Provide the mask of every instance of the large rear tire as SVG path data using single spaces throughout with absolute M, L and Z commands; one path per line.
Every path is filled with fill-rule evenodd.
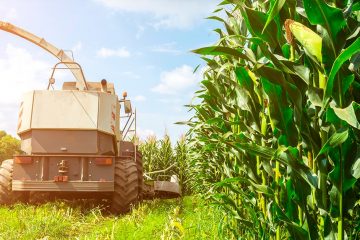
M 126 213 L 130 211 L 131 205 L 136 203 L 139 198 L 139 178 L 137 165 L 134 160 L 130 159 L 122 160 L 120 159 L 115 162 L 115 183 L 111 209 L 113 213 L 118 214 Z
M 23 202 L 27 202 L 28 192 L 13 192 L 12 190 L 13 168 L 13 159 L 9 159 L 3 161 L 0 167 L 0 205 L 10 205 L 18 201 Z

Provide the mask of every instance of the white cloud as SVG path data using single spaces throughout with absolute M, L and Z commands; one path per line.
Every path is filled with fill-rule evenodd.
M 176 55 L 180 54 L 181 52 L 181 51 L 175 48 L 176 44 L 176 42 L 170 42 L 172 43 L 167 43 L 156 46 L 151 49 L 151 51 L 155 52 L 166 53 L 170 53 Z
M 160 102 L 166 104 L 181 105 L 181 104 L 183 100 L 181 98 L 177 97 L 174 97 L 170 98 L 161 98 L 157 100 Z
M 18 110 L 21 100 L 22 94 L 33 89 L 45 89 L 47 85 L 47 80 L 50 76 L 50 74 L 52 63 L 50 63 L 34 59 L 30 53 L 24 49 L 15 47 L 9 43 L 5 48 L 5 56 L 0 59 L 0 78 L 2 82 L 2 86 L 0 89 L 0 128 L 14 135 L 16 129 Z
M 146 99 L 146 97 L 142 95 L 138 95 L 134 97 L 134 101 L 139 102 L 145 101 Z
M 123 47 L 124 48 L 114 49 L 105 48 L 104 47 L 97 51 L 97 55 L 104 58 L 111 57 L 120 57 L 125 58 L 130 56 L 130 52 Z
M 187 65 L 182 66 L 174 69 L 170 71 L 166 71 L 161 73 L 160 79 L 160 83 L 158 85 L 151 89 L 152 91 L 157 92 L 163 94 L 176 94 L 196 84 L 199 80 L 199 74 L 193 73 L 193 68 Z
M 81 51 L 82 47 L 83 46 L 81 41 L 79 41 L 70 49 L 75 53 Z
M 145 30 L 145 27 L 140 25 L 141 26 L 138 26 L 136 35 L 136 39 L 140 39 L 143 34 Z
M 129 78 L 135 79 L 139 79 L 140 77 L 141 76 L 133 72 L 129 71 L 124 71 L 126 72 L 122 72 L 121 75 L 122 75 Z
M 0 15 L 2 16 L 1 20 L 4 21 L 9 21 L 9 22 L 14 20 L 18 18 L 18 13 L 16 9 L 14 8 L 9 8 L 11 9 L 4 7 L 0 6 Z
M 154 65 L 146 65 L 145 68 L 149 70 L 152 70 L 156 68 Z
M 195 24 L 200 20 L 210 15 L 212 11 L 218 3 L 218 1 L 212 0 L 151 0 L 153 1 L 145 0 L 138 0 L 135 2 L 132 0 L 95 0 L 98 2 L 114 10 L 131 12 L 142 13 L 149 13 L 153 15 L 155 21 L 152 25 L 157 28 L 165 27 L 166 28 L 188 28 Z
M 145 140 L 149 137 L 153 137 L 156 136 L 155 132 L 153 130 L 149 129 L 143 129 L 139 127 L 137 129 L 137 135 L 141 138 L 139 139 Z

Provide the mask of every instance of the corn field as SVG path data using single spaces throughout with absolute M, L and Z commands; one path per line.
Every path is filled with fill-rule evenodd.
M 188 186 L 187 178 L 188 174 L 188 162 L 187 153 L 188 149 L 186 145 L 185 138 L 181 137 L 173 147 L 170 137 L 166 133 L 162 139 L 157 139 L 156 136 L 149 136 L 145 141 L 140 141 L 139 148 L 140 152 L 142 153 L 144 170 L 145 174 L 145 179 L 164 179 L 161 177 L 167 177 L 173 175 L 177 175 L 179 179 L 182 189 L 183 194 L 189 194 L 190 190 Z M 162 170 L 167 170 L 163 172 Z
M 196 92 L 196 103 L 189 106 L 194 115 L 187 123 L 191 128 L 187 135 L 188 158 L 191 166 L 190 178 L 191 186 L 221 208 L 224 216 L 220 228 L 224 232 L 231 232 L 231 239 L 360 239 L 360 123 L 360 77 L 359 73 L 360 59 L 360 5 L 359 1 L 311 0 L 224 0 L 209 19 L 221 22 L 224 27 L 213 30 L 220 36 L 215 45 L 194 50 L 207 64 L 200 90 Z

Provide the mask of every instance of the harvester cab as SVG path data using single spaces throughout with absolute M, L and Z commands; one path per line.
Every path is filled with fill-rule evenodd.
M 9 204 L 19 199 L 26 200 L 43 193 L 52 193 L 52 195 L 67 196 L 74 198 L 106 198 L 110 200 L 113 213 L 123 213 L 129 211 L 130 205 L 146 197 L 158 196 L 167 197 L 176 197 L 182 195 L 177 181 L 152 181 L 148 184 L 144 184 L 142 156 L 136 144 L 128 139 L 136 138 L 136 111 L 132 107 L 125 92 L 120 100 L 113 83 L 109 83 L 104 79 L 99 82 L 87 82 L 80 64 L 76 63 L 62 51 L 46 41 L 26 31 L 8 23 L 0 22 L 0 29 L 14 34 L 34 43 L 52 54 L 60 60 L 54 67 L 46 90 L 33 90 L 24 94 L 20 107 L 17 132 L 21 140 L 21 149 L 23 153 L 3 162 L 0 168 L 0 195 L 0 204 Z M 64 82 L 61 89 L 55 89 L 55 71 L 61 69 L 69 69 L 76 79 L 72 82 Z M 119 113 L 122 108 L 124 114 Z

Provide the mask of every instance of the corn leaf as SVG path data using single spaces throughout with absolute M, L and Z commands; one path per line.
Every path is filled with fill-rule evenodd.
M 252 30 L 252 35 L 258 37 L 266 42 L 273 48 L 275 48 L 279 46 L 279 45 L 278 41 L 276 37 L 277 29 L 276 25 L 273 21 L 269 23 L 267 28 L 266 28 L 263 33 L 263 28 L 265 25 L 267 18 L 268 18 L 266 14 L 262 12 L 250 9 L 251 8 L 244 7 L 242 10 L 242 14 L 247 16 L 244 19 L 248 28 Z
M 310 170 L 307 166 L 296 160 L 290 157 L 286 153 L 281 154 L 277 154 L 277 150 L 267 147 L 263 146 L 259 146 L 255 144 L 243 143 L 226 143 L 235 147 L 236 149 L 250 153 L 260 157 L 268 161 L 273 159 L 280 162 L 285 165 L 291 167 L 295 173 L 312 187 L 317 187 L 317 180 L 312 174 Z
M 235 49 L 227 47 L 216 46 L 212 46 L 210 47 L 206 47 L 197 49 L 192 51 L 192 52 L 203 55 L 210 55 L 219 56 L 223 55 L 227 56 L 231 56 L 242 59 L 246 59 L 250 61 L 246 55 Z
M 279 137 L 280 144 L 282 144 L 286 146 L 290 145 L 294 146 L 297 142 L 297 130 L 295 127 L 293 120 L 293 110 L 287 106 L 286 95 L 283 91 L 280 85 L 273 84 L 266 79 L 262 77 L 262 82 L 264 90 L 269 97 L 270 101 L 269 109 L 270 113 L 271 120 L 273 127 L 273 129 L 277 128 L 281 131 L 281 135 Z
M 321 149 L 316 158 L 317 159 L 320 155 L 325 153 L 329 151 L 332 148 L 334 148 L 340 145 L 345 142 L 348 137 L 348 130 L 340 132 L 339 132 L 332 135 L 329 139 L 324 145 Z
M 271 2 L 271 6 L 270 10 L 268 14 L 268 18 L 267 19 L 264 27 L 262 31 L 263 33 L 267 27 L 277 14 L 279 13 L 283 6 L 286 1 L 287 0 L 272 0 Z
M 360 110 L 360 106 L 358 103 L 354 102 L 352 102 L 348 107 L 341 109 L 343 108 L 340 108 L 332 107 L 336 115 L 341 119 L 345 121 L 350 125 L 358 129 L 360 129 L 360 124 L 358 120 L 358 118 L 356 114 Z
M 359 179 L 360 177 L 360 157 L 357 153 L 357 158 L 355 162 L 355 164 L 354 162 L 351 169 L 352 175 L 353 177 L 357 179 Z
M 330 6 L 323 0 L 303 0 L 305 10 L 310 23 L 314 25 L 319 24 L 324 26 L 327 30 L 332 39 L 333 43 L 336 43 L 339 34 L 341 30 L 345 29 L 346 25 L 346 21 L 341 10 Z
M 324 96 L 323 103 L 326 103 L 328 99 L 332 96 L 335 79 L 335 77 L 338 72 L 343 64 L 348 60 L 355 54 L 359 52 L 360 52 L 360 38 L 356 40 L 338 56 L 332 66 L 327 83 L 325 88 L 325 92 Z

